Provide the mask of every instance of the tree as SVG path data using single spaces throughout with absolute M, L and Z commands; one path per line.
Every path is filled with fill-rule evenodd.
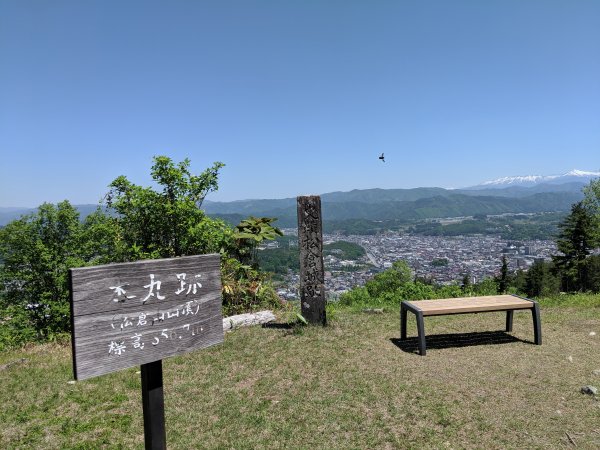
M 584 188 L 584 198 L 583 202 L 586 208 L 592 212 L 596 217 L 600 217 L 600 177 L 595 179 L 591 180 L 589 184 Z
M 470 292 L 472 284 L 471 281 L 471 273 L 467 273 L 463 275 L 462 281 L 461 288 L 464 293 L 466 293 Z
M 583 204 L 593 217 L 594 221 L 593 227 L 594 231 L 593 235 L 594 239 L 594 246 L 596 247 L 600 246 L 600 177 L 590 181 L 589 185 L 584 188 L 584 197 Z
M 122 175 L 113 181 L 105 198 L 105 205 L 80 223 L 77 211 L 66 201 L 57 205 L 43 204 L 35 213 L 12 222 L 0 231 L 0 347 L 36 338 L 47 338 L 58 333 L 70 331 L 68 269 L 84 265 L 221 252 L 225 312 L 249 310 L 261 304 L 277 304 L 278 296 L 264 274 L 232 258 L 237 251 L 233 230 L 221 220 L 211 219 L 200 208 L 206 195 L 218 188 L 217 181 L 218 171 L 224 164 L 216 163 L 196 177 L 189 172 L 189 159 L 175 165 L 168 157 L 160 156 L 154 158 L 151 174 L 159 189 L 137 186 Z M 270 238 L 270 234 L 261 229 L 261 239 Z
M 553 275 L 552 264 L 541 260 L 536 260 L 526 273 L 525 286 L 525 291 L 528 297 L 534 297 L 553 295 L 559 291 L 559 280 Z
M 266 275 L 246 263 L 251 262 L 256 243 L 282 233 L 270 225 L 272 218 L 256 219 L 252 218 L 242 221 L 235 232 L 223 221 L 210 218 L 200 208 L 206 195 L 218 189 L 217 176 L 224 164 L 217 162 L 197 176 L 191 174 L 189 169 L 190 163 L 188 159 L 176 164 L 169 157 L 159 156 L 154 158 L 151 174 L 159 189 L 137 186 L 122 175 L 114 180 L 106 197 L 106 207 L 116 214 L 112 219 L 115 229 L 113 233 L 119 242 L 111 247 L 116 251 L 115 260 L 130 261 L 152 258 L 160 258 L 207 253 L 221 253 L 221 270 L 223 290 L 223 307 L 225 314 L 245 312 L 263 305 L 276 306 L 278 298 Z M 244 259 L 249 253 L 251 258 Z
M 3 264 L 0 268 L 0 288 L 3 294 L 0 305 L 10 319 L 8 326 L 12 327 L 15 334 L 32 332 L 35 336 L 30 337 L 46 338 L 59 333 L 69 331 L 70 324 L 68 269 L 72 267 L 79 267 L 85 264 L 82 248 L 83 228 L 79 221 L 79 214 L 67 200 L 56 205 L 42 204 L 35 213 L 23 217 L 8 224 L 0 230 L 0 254 Z
M 589 291 L 596 293 L 600 293 L 600 255 L 590 255 L 586 260 L 584 270 L 584 290 Z
M 506 256 L 502 256 L 502 264 L 501 268 L 500 275 L 497 279 L 498 287 L 498 294 L 505 294 L 508 289 L 510 281 L 509 276 L 508 264 Z
M 559 234 L 557 240 L 557 248 L 562 253 L 553 257 L 556 272 L 560 275 L 561 281 L 562 289 L 567 292 L 580 290 L 584 289 L 585 277 L 585 263 L 586 259 L 596 244 L 596 222 L 593 216 L 583 202 L 578 202 L 572 206 L 571 212 L 559 225 Z
M 386 292 L 392 293 L 406 283 L 410 282 L 412 279 L 411 269 L 405 261 L 395 261 L 390 269 L 388 269 L 376 275 L 364 285 L 365 286 L 370 296 L 374 298 Z
M 161 190 L 156 191 L 150 187 L 143 187 L 133 184 L 124 176 L 119 176 L 110 185 L 110 190 L 105 199 L 106 207 L 116 213 L 113 219 L 117 235 L 125 244 L 119 248 L 124 252 L 117 257 L 121 260 L 135 260 L 151 258 L 169 257 L 214 252 L 230 248 L 233 243 L 231 230 L 224 222 L 207 217 L 200 207 L 206 195 L 218 189 L 218 172 L 224 165 L 218 162 L 197 176 L 191 174 L 189 169 L 190 163 L 189 158 L 176 164 L 167 156 L 156 156 L 152 167 L 151 176 Z

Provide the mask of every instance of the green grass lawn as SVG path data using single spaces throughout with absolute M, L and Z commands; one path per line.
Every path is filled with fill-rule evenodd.
M 346 309 L 338 310 L 328 327 L 247 328 L 228 333 L 222 345 L 163 361 L 168 448 L 217 448 L 382 449 L 463 448 L 600 448 L 600 401 L 579 391 L 584 384 L 600 387 L 600 377 L 591 373 L 600 367 L 600 295 L 542 300 L 543 346 L 534 346 L 531 313 L 516 312 L 512 334 L 484 332 L 503 330 L 504 313 L 431 317 L 424 320 L 429 344 L 426 358 L 415 354 L 415 340 L 399 345 L 399 314 L 396 310 L 378 314 L 366 314 Z M 38 448 L 47 449 L 144 448 L 139 367 L 72 384 L 71 347 L 47 344 L 0 353 L 0 448 Z M 409 336 L 415 336 L 416 325 L 409 314 Z

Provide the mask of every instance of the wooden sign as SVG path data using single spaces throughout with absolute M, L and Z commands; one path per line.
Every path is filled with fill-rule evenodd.
M 167 357 L 206 347 L 223 342 L 220 260 L 219 254 L 213 254 L 157 260 L 145 260 L 136 262 L 70 269 L 73 361 L 75 379 L 80 380 L 161 360 Z
M 324 281 L 323 245 L 320 196 L 301 196 L 297 198 L 298 233 L 300 256 L 300 292 L 301 312 L 303 316 L 309 323 L 326 325 L 326 312 L 325 307 L 326 303 Z

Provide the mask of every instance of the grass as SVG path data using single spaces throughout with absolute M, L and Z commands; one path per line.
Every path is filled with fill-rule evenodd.
M 600 377 L 591 373 L 600 366 L 600 296 L 542 301 L 543 346 L 534 346 L 530 313 L 515 312 L 513 334 L 498 332 L 504 326 L 504 313 L 431 317 L 425 320 L 429 348 L 426 357 L 417 356 L 415 339 L 400 344 L 398 310 L 372 315 L 340 308 L 329 327 L 247 328 L 228 333 L 222 345 L 163 361 L 168 448 L 309 448 L 338 449 L 539 448 L 600 447 L 600 400 L 580 393 L 582 385 L 600 386 Z M 139 367 L 72 384 L 70 346 L 48 344 L 0 353 L 0 448 L 89 449 L 144 448 Z M 416 326 L 409 315 L 409 336 L 415 336 Z

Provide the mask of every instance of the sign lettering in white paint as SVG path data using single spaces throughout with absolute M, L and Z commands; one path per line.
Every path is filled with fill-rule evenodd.
M 157 260 L 146 260 L 137 262 L 71 269 L 71 294 L 73 358 L 75 379 L 84 379 L 143 364 L 223 342 L 220 267 L 219 255 L 215 254 Z

